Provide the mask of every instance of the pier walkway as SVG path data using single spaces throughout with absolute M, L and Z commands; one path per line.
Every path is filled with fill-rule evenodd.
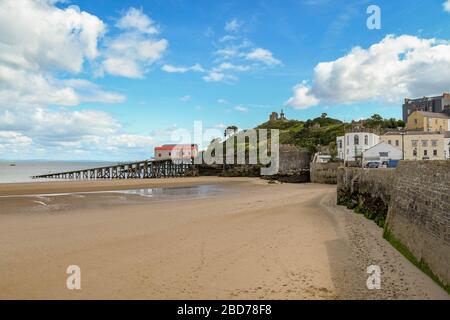
M 163 178 L 171 178 L 196 175 L 195 166 L 191 160 L 190 163 L 186 161 L 175 162 L 171 160 L 158 161 L 152 160 L 145 160 L 131 163 L 119 164 L 96 168 L 46 174 L 42 175 L 33 176 L 32 179 L 62 179 L 85 180 L 108 179 L 140 179 Z

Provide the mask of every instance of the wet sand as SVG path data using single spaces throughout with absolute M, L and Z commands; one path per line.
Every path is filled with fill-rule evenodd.
M 200 178 L 144 182 L 140 181 L 84 182 L 0 186 L 0 195 L 113 190 L 198 184 L 223 186 L 224 191 L 207 196 L 163 201 L 131 194 L 86 194 L 81 197 L 63 196 L 57 200 L 50 196 L 48 201 L 59 201 L 70 204 L 60 210 L 43 209 L 35 211 L 31 209 L 46 207 L 38 203 L 22 203 L 23 211 L 19 212 L 20 197 L 0 198 L 0 263 L 0 298 L 49 299 L 397 299 L 449 299 L 448 295 L 429 278 L 404 258 L 381 237 L 382 231 L 371 221 L 335 205 L 336 191 L 334 186 L 314 185 L 273 184 L 257 179 Z M 366 286 L 366 268 L 371 265 L 380 265 L 382 273 L 382 290 L 368 290 Z M 71 291 L 66 288 L 66 267 L 77 264 L 81 269 L 81 291 Z M 107 205 L 100 200 L 106 195 L 110 204 L 113 199 L 120 198 L 114 205 Z

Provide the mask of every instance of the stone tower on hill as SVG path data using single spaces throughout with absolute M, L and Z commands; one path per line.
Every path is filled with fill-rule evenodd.
M 282 121 L 287 120 L 284 113 L 283 109 L 282 108 L 280 115 L 276 112 L 272 112 L 270 116 L 269 121 L 277 121 L 281 120 Z

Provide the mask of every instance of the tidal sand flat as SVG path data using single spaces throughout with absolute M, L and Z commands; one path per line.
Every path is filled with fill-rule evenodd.
M 336 186 L 315 185 L 271 184 L 259 179 L 190 178 L 159 181 L 101 181 L 0 185 L 0 272 L 0 299 L 299 299 L 448 299 L 449 295 L 411 264 L 382 238 L 382 231 L 372 222 L 343 208 L 336 206 Z M 75 264 L 81 268 L 81 290 L 68 290 L 66 286 L 66 268 Z M 380 290 L 367 290 L 367 268 L 370 264 L 380 266 L 382 273 Z M 163 196 L 148 194 L 149 190 L 163 190 L 174 188 Z M 62 205 L 61 210 L 52 210 L 51 206 L 56 203 Z

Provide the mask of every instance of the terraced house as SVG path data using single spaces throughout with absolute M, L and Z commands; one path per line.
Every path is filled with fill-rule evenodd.
M 401 149 L 404 155 L 404 160 L 441 160 L 450 159 L 450 132 L 441 133 L 439 132 L 413 131 L 407 131 L 403 132 L 397 131 L 388 132 L 380 137 L 381 141 L 397 147 Z
M 445 113 L 438 113 L 423 111 L 414 111 L 408 118 L 407 126 L 407 130 L 416 130 L 430 132 L 445 132 L 450 130 L 450 116 Z

